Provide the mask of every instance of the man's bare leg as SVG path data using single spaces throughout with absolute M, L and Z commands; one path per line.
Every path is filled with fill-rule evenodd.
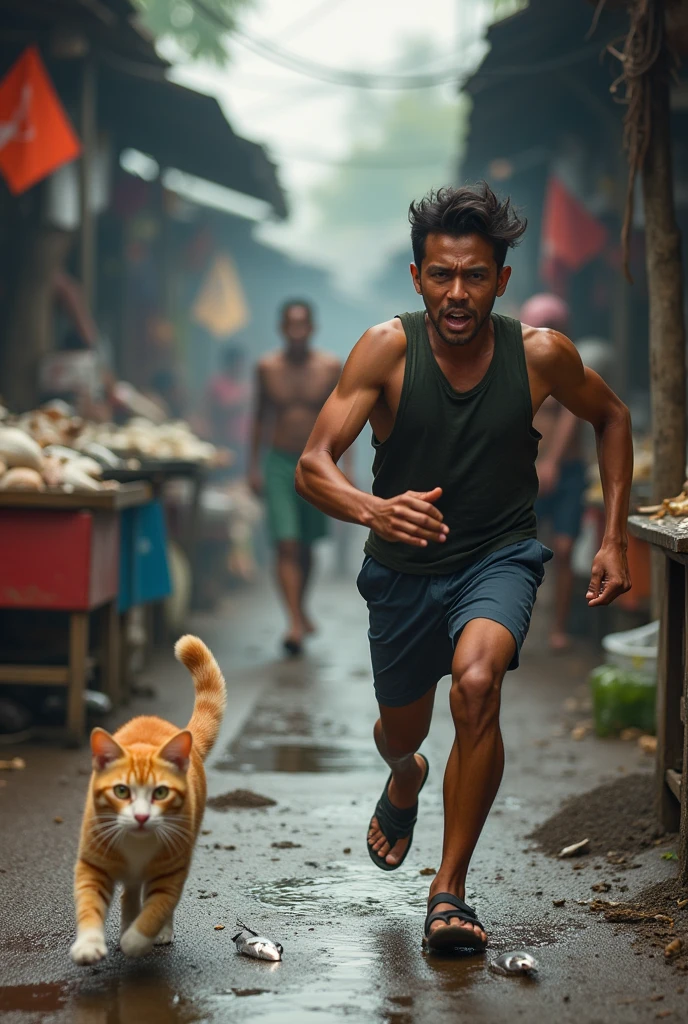
M 572 553 L 575 539 L 564 535 L 556 535 L 553 539 L 552 545 L 555 555 L 555 608 L 554 623 L 550 635 L 550 647 L 556 651 L 566 650 L 570 644 L 570 639 L 567 633 L 568 620 L 570 611 L 573 585 Z
M 301 543 L 296 540 L 282 540 L 277 543 L 277 558 L 276 571 L 279 588 L 286 608 L 288 620 L 288 628 L 284 643 L 300 648 L 304 637 L 304 626 L 301 608 L 301 604 L 303 588 L 303 572 L 301 560 Z
M 374 725 L 374 737 L 378 750 L 392 771 L 392 779 L 389 784 L 388 795 L 392 804 L 401 810 L 414 806 L 423 780 L 425 768 L 423 760 L 415 755 L 428 733 L 432 716 L 436 688 L 434 685 L 423 697 L 404 707 L 388 707 L 380 705 L 380 717 Z M 400 839 L 392 849 L 378 826 L 377 818 L 373 817 L 368 836 L 368 842 L 382 859 L 391 865 L 399 862 L 403 856 L 410 838 Z
M 312 634 L 316 631 L 316 627 L 305 610 L 305 604 L 306 594 L 312 573 L 313 563 L 312 546 L 301 542 L 300 547 L 300 558 L 302 573 L 302 582 L 300 602 L 301 616 L 305 634 L 308 635 Z
M 514 655 L 515 642 L 510 632 L 500 624 L 486 619 L 475 619 L 467 624 L 456 646 L 452 667 L 450 706 L 456 734 L 444 776 L 444 839 L 441 865 L 430 889 L 430 897 L 439 892 L 449 892 L 465 900 L 465 883 L 470 860 L 501 781 L 504 764 L 504 752 L 499 719 L 502 679 Z M 485 933 L 476 926 L 463 922 L 458 914 L 449 923 L 471 928 L 486 942 Z M 440 904 L 434 911 L 452 910 L 449 904 Z M 446 926 L 442 921 L 431 924 L 431 931 Z

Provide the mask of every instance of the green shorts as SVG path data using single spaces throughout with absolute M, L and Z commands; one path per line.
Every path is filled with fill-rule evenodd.
M 266 504 L 269 533 L 273 542 L 296 540 L 306 545 L 310 545 L 328 534 L 328 521 L 326 515 L 299 496 L 295 489 L 294 478 L 299 456 L 271 449 L 266 454 L 263 466 L 264 478 L 264 492 Z

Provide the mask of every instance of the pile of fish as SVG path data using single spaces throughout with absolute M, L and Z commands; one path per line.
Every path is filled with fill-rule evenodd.
M 36 491 L 57 490 L 65 492 L 84 491 L 93 491 L 116 488 L 117 484 L 101 480 L 106 459 L 94 452 L 80 451 L 58 444 L 48 444 L 44 447 L 21 425 L 12 426 L 0 422 L 0 491 Z
M 645 514 L 649 515 L 651 520 L 662 520 L 666 515 L 677 517 L 688 516 L 688 481 L 684 484 L 684 488 L 680 494 L 674 497 L 664 499 L 661 504 L 641 507 L 637 510 L 641 514 Z
M 222 454 L 212 444 L 200 440 L 184 422 L 155 424 L 141 417 L 134 417 L 125 425 L 91 423 L 74 414 L 73 409 L 62 401 L 55 400 L 20 416 L 13 416 L 0 405 L 0 491 L 36 491 L 57 490 L 65 492 L 117 489 L 116 482 L 102 480 L 104 471 L 123 468 L 140 469 L 140 459 L 157 460 L 181 460 L 210 466 L 222 464 Z
M 217 464 L 219 453 L 214 445 L 198 438 L 184 421 L 178 421 L 156 424 L 142 417 L 133 417 L 126 425 L 118 426 L 111 424 L 88 424 L 81 433 L 80 441 L 100 444 L 121 455 L 159 460 L 172 459 L 198 463 L 209 466 Z

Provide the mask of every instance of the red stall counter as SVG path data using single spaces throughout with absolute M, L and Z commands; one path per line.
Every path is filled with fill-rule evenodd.
M 120 549 L 120 513 L 123 509 L 149 503 L 153 494 L 148 484 L 122 484 L 117 490 L 67 494 L 59 492 L 0 492 L 0 609 L 58 611 L 69 613 L 69 658 L 66 666 L 0 664 L 0 683 L 19 683 L 41 685 L 63 685 L 67 687 L 67 729 L 70 739 L 77 742 L 83 739 L 85 720 L 83 693 L 85 687 L 89 640 L 89 614 L 99 609 L 104 618 L 104 676 L 106 690 L 116 703 L 119 697 L 119 617 L 117 609 Z

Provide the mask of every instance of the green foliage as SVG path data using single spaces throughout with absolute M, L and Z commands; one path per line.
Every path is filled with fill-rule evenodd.
M 252 4 L 253 0 L 203 0 L 206 6 L 213 9 L 228 25 L 228 32 L 224 32 L 214 22 L 186 0 L 135 0 L 141 11 L 141 21 L 156 39 L 173 39 L 185 55 L 193 59 L 208 59 L 222 66 L 229 58 L 227 43 L 230 28 L 234 25 L 237 13 Z
M 508 17 L 517 12 L 524 9 L 528 6 L 529 0 L 493 0 L 493 17 L 494 21 L 498 21 Z
M 673 851 L 668 851 L 661 854 L 661 858 L 665 860 L 676 861 L 678 860 L 678 855 Z

